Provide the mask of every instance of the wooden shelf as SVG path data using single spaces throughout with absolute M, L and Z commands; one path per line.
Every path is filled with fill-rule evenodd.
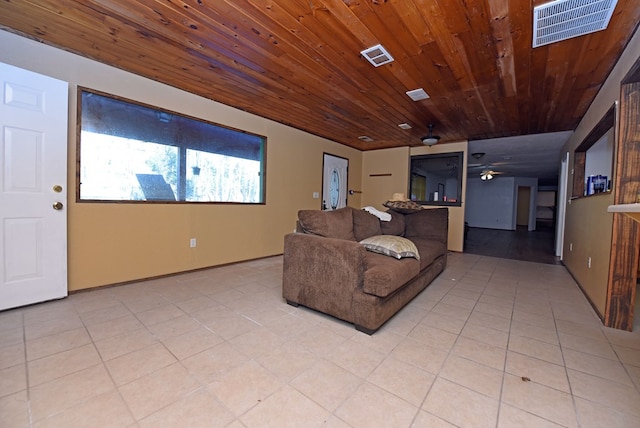
M 627 215 L 636 221 L 640 223 L 640 203 L 635 203 L 633 204 L 627 204 L 609 205 L 607 211 L 610 212 L 614 212 L 623 213 Z

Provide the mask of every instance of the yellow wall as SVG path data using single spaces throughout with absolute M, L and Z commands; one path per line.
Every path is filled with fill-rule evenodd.
M 323 151 L 349 159 L 349 188 L 361 188 L 362 155 L 360 151 L 158 83 L 0 30 L 0 61 L 69 82 L 70 94 L 68 165 L 68 286 L 70 291 L 145 278 L 283 253 L 283 235 L 294 229 L 298 209 L 320 209 L 320 199 L 313 199 L 313 192 L 322 192 L 322 161 Z M 266 204 L 257 206 L 196 204 L 149 204 L 75 203 L 74 191 L 76 182 L 76 86 L 83 86 L 262 135 L 267 136 L 267 173 Z M 349 197 L 349 205 L 360 206 L 360 194 Z M 197 248 L 189 248 L 189 238 L 197 238 Z
M 597 195 L 589 197 L 576 199 L 566 205 L 566 225 L 563 249 L 563 262 L 584 290 L 599 312 L 603 315 L 605 306 L 611 245 L 613 214 L 606 211 L 607 206 L 613 203 L 613 195 Z M 615 102 L 619 102 L 621 81 L 640 55 L 640 32 L 636 32 L 626 49 L 573 134 L 563 148 L 562 157 L 569 151 L 570 155 L 569 171 L 573 171 L 574 151 Z M 569 175 L 569 192 L 570 194 L 573 176 Z M 588 257 L 592 259 L 591 268 L 588 267 Z M 619 132 L 616 128 L 616 140 Z M 573 250 L 569 249 L 573 243 Z
M 465 153 L 464 159 L 462 189 L 462 207 L 449 207 L 449 229 L 448 246 L 449 250 L 462 252 L 464 241 L 464 205 L 466 197 L 467 141 L 441 144 L 430 147 L 425 146 L 415 147 L 404 147 L 363 152 L 362 170 L 363 182 L 362 206 L 373 206 L 379 209 L 384 209 L 382 204 L 390 198 L 393 193 L 399 193 L 408 194 L 410 159 L 411 155 L 431 154 L 461 151 Z

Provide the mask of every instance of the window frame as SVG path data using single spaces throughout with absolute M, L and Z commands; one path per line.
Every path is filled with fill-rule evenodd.
M 111 94 L 85 87 L 77 86 L 77 105 L 76 112 L 77 116 L 76 129 L 76 174 L 75 187 L 76 203 L 98 203 L 121 204 L 198 204 L 231 205 L 266 205 L 267 171 L 267 136 L 232 127 L 194 116 L 120 96 Z M 261 139 L 260 162 L 260 200 L 256 202 L 226 201 L 204 201 L 182 200 L 158 200 L 108 199 L 81 199 L 81 182 L 82 112 L 82 101 L 83 93 L 94 94 L 114 100 L 154 110 L 158 115 L 167 114 L 177 116 L 183 119 L 191 120 L 231 131 L 249 135 Z M 188 150 L 194 148 L 176 144 L 167 146 L 177 147 L 182 155 Z M 179 181 L 184 180 L 183 176 L 178 176 Z M 184 163 L 186 159 L 180 158 L 180 162 Z

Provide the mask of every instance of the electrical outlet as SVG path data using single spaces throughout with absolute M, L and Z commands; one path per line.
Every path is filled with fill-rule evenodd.
M 190 248 L 195 248 L 197 244 L 196 238 L 191 238 L 190 241 Z
M 588 268 L 591 268 L 591 257 L 588 257 Z

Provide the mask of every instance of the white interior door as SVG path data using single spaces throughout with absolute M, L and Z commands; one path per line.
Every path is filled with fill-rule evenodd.
M 345 207 L 347 202 L 348 159 L 335 156 L 325 153 L 323 159 L 323 176 L 322 209 L 327 210 L 334 210 L 340 208 Z
M 555 255 L 562 260 L 563 258 L 563 248 L 565 224 L 568 184 L 568 175 L 569 153 L 567 152 L 561 162 L 559 181 L 559 192 L 557 204 L 556 232 Z
M 67 295 L 67 226 L 66 201 L 68 94 L 68 83 L 5 64 L 0 63 L 0 126 L 1 130 L 0 177 L 0 260 L 1 264 L 0 309 L 6 309 L 63 297 Z

